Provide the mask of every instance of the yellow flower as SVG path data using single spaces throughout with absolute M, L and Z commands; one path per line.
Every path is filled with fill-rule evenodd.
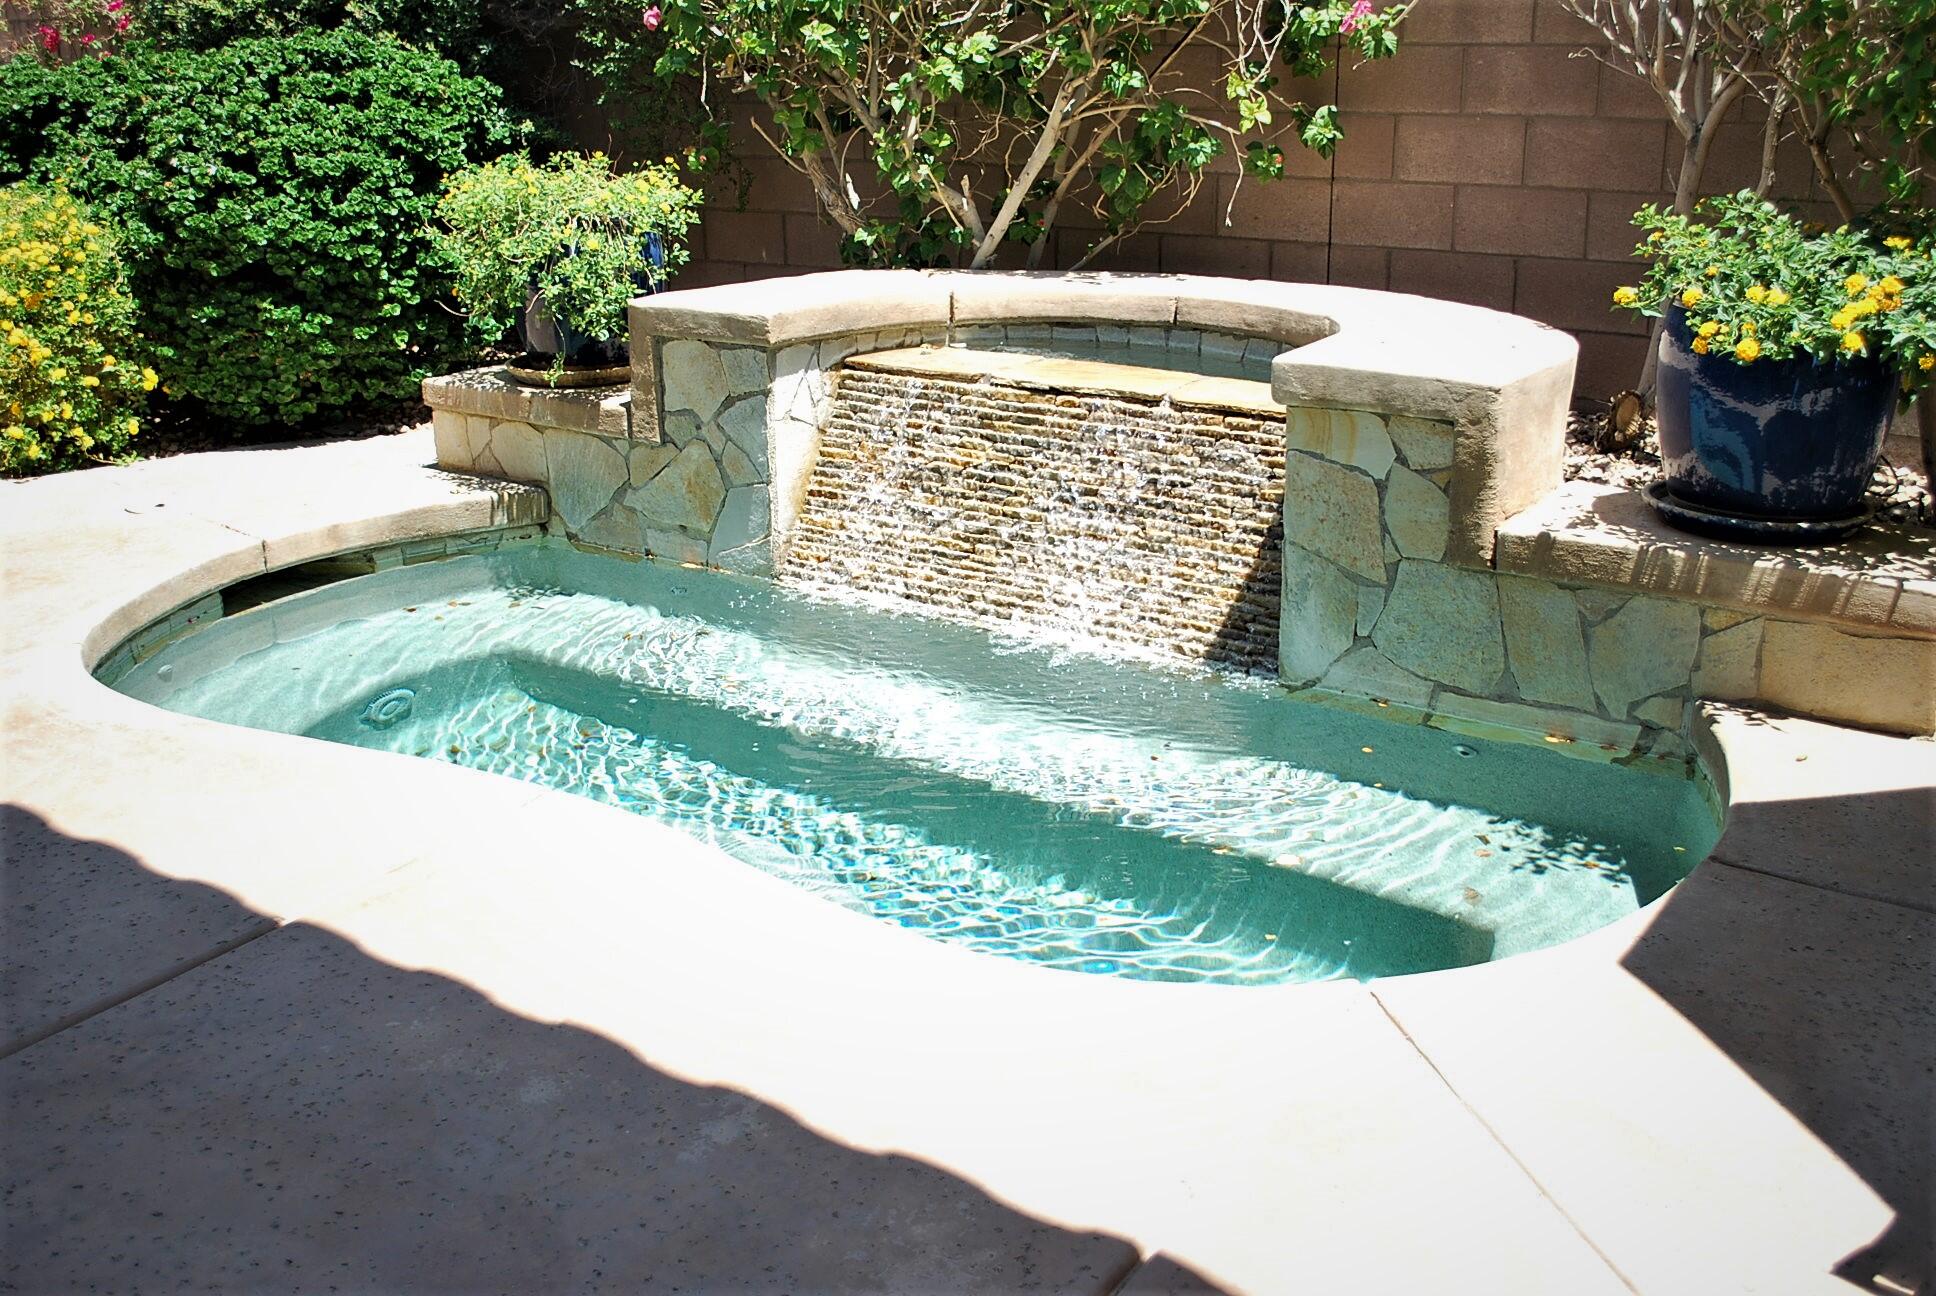
M 1778 307 L 1784 305 L 1790 300 L 1789 294 L 1777 287 L 1768 291 L 1765 300 L 1766 305 Z
M 1695 353 L 1704 355 L 1708 353 L 1710 348 L 1708 339 L 1703 337 L 1696 337 L 1691 344 L 1692 349 Z
M 1877 286 L 1885 295 L 1898 295 L 1903 292 L 1905 285 L 1897 276 L 1891 275 L 1884 277 Z
M 159 380 L 158 376 L 152 368 L 144 367 L 141 372 L 142 387 L 143 391 L 153 391 L 158 384 Z
M 1898 251 L 1908 250 L 1912 245 L 1912 240 L 1906 236 L 1889 236 L 1883 240 L 1885 246 Z
M 56 367 L 50 371 L 49 376 L 50 381 L 58 382 L 64 380 L 67 375 L 67 370 L 63 367 Z
M 1681 304 L 1687 308 L 1691 308 L 1699 304 L 1705 295 L 1699 287 L 1689 287 L 1681 293 L 1680 298 Z
M 81 385 L 92 388 L 100 386 L 100 380 L 97 376 L 91 375 L 84 375 L 80 380 Z
M 1649 234 L 1647 241 L 1651 243 L 1661 242 L 1664 237 L 1664 231 L 1656 230 Z
M 1741 331 L 1744 337 L 1751 337 L 1755 336 L 1756 327 L 1753 321 L 1744 321 L 1741 326 Z
M 126 420 L 126 430 L 129 435 L 135 435 L 139 429 L 139 421 L 135 418 L 131 417 Z
M 1866 348 L 1866 338 L 1860 331 L 1851 331 L 1844 333 L 1841 339 L 1841 348 L 1852 354 L 1858 354 L 1864 352 Z
M 1703 338 L 1711 338 L 1719 331 L 1720 325 L 1715 321 L 1706 321 L 1699 326 L 1698 335 Z
M 1766 299 L 1768 290 L 1762 285 L 1753 285 L 1746 290 L 1745 295 L 1750 302 L 1761 305 Z
M 1720 268 L 1716 265 L 1709 265 L 1704 272 L 1705 276 L 1709 278 L 1716 278 L 1720 273 Z
M 1852 324 L 1855 318 L 1851 312 L 1845 309 L 1833 314 L 1830 319 L 1831 327 L 1839 331 L 1847 330 Z
M 1854 296 L 1862 292 L 1869 285 L 1866 276 L 1860 273 L 1853 273 L 1843 282 L 1848 296 Z
M 1734 351 L 1736 358 L 1743 362 L 1751 362 L 1759 356 L 1761 350 L 1759 342 L 1751 337 L 1747 337 L 1737 344 Z
M 1638 300 L 1638 292 L 1634 287 L 1624 286 L 1615 289 L 1613 296 L 1614 303 L 1619 306 L 1633 306 Z
M 1925 353 L 1917 360 L 1918 368 L 1925 372 L 1936 370 L 1936 353 Z

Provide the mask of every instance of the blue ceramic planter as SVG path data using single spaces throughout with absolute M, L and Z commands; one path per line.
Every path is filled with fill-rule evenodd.
M 1685 312 L 1674 307 L 1660 336 L 1656 410 L 1666 489 L 1678 502 L 1751 518 L 1801 521 L 1846 519 L 1859 513 L 1880 453 L 1897 390 L 1895 373 L 1867 357 L 1825 364 L 1805 357 L 1740 364 L 1728 356 L 1695 354 Z
M 599 338 L 580 331 L 569 321 L 551 312 L 542 292 L 534 284 L 529 291 L 527 304 L 519 322 L 520 339 L 526 351 L 535 356 L 557 356 L 570 367 L 603 368 L 627 364 L 629 349 L 626 337 Z M 661 281 L 652 274 L 664 266 L 664 245 L 656 232 L 646 235 L 643 263 L 633 282 L 641 295 L 648 295 L 658 291 Z

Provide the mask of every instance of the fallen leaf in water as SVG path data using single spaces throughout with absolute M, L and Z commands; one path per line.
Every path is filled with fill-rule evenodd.
M 1467 904 L 1477 904 L 1483 899 L 1482 894 L 1478 891 L 1468 886 L 1463 889 L 1463 898 Z
M 1480 849 L 1475 852 L 1478 857 L 1486 858 L 1491 857 L 1492 853 L 1490 850 Z

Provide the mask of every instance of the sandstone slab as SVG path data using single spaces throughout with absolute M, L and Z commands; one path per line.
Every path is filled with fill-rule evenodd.
M 1500 576 L 1497 581 L 1509 661 L 1521 696 L 1531 701 L 1544 702 L 1590 711 L 1596 708 L 1590 680 L 1586 648 L 1577 606 L 1571 593 L 1543 581 Z
M 1454 458 L 1455 430 L 1452 424 L 1408 416 L 1395 416 L 1388 420 L 1387 429 L 1405 463 L 1415 471 L 1428 472 L 1451 468 Z
M 1758 618 L 1730 622 L 1702 639 L 1692 685 L 1694 696 L 1715 701 L 1749 700 L 1757 696 L 1760 677 L 1760 658 L 1764 633 L 1764 622 Z
M 629 461 L 629 482 L 634 487 L 643 486 L 668 464 L 678 457 L 680 446 L 662 443 L 639 444 L 633 448 Z
M 1352 646 L 1357 612 L 1357 591 L 1350 579 L 1330 563 L 1310 553 L 1290 547 L 1283 556 L 1283 601 L 1279 625 L 1280 677 L 1296 685 L 1316 681 Z
M 570 530 L 580 529 L 609 504 L 618 490 L 629 482 L 629 469 L 626 455 L 606 440 L 590 434 L 557 431 L 544 438 L 547 462 L 546 479 L 554 508 Z
M 1373 481 L 1364 474 L 1308 454 L 1292 453 L 1286 459 L 1284 510 L 1286 546 L 1302 547 L 1366 579 L 1383 585 L 1386 577 L 1378 495 Z
M 1367 645 L 1349 651 L 1326 672 L 1319 685 L 1323 688 L 1422 709 L 1428 704 L 1434 691 L 1431 682 L 1399 667 L 1374 647 Z
M 699 537 L 709 534 L 724 502 L 726 488 L 712 454 L 701 441 L 687 444 L 674 460 L 643 486 L 632 491 L 627 500 L 644 516 L 646 525 L 656 530 L 680 530 Z
M 1507 663 L 1501 623 L 1499 598 L 1491 575 L 1442 565 L 1408 560 L 1402 563 L 1372 637 L 1375 644 L 1396 664 L 1411 672 L 1472 693 L 1489 694 L 1496 688 Z
M 1375 478 L 1383 478 L 1394 462 L 1395 450 L 1383 419 L 1375 414 L 1357 410 L 1292 407 L 1286 414 L 1288 447 L 1361 469 Z
M 665 342 L 661 358 L 661 372 L 663 387 L 663 409 L 668 416 L 675 411 L 690 410 L 703 423 L 713 417 L 729 393 L 729 385 L 725 367 L 718 349 L 703 342 L 687 340 Z
M 718 416 L 718 426 L 728 440 L 739 448 L 760 472 L 764 471 L 767 454 L 767 404 L 764 392 L 751 396 L 733 400 Z
M 531 424 L 515 421 L 497 422 L 492 428 L 490 436 L 491 450 L 506 478 L 525 482 L 542 483 L 547 479 L 548 467 L 543 433 Z
M 1700 613 L 1696 605 L 1638 595 L 1625 603 L 1617 613 L 1592 628 L 1589 637 L 1589 663 L 1595 691 L 1610 716 L 1625 717 L 1636 703 L 1652 695 L 1681 689 L 1689 682 L 1698 651 L 1700 636 Z
M 714 557 L 766 539 L 769 528 L 768 491 L 762 486 L 738 486 L 727 491 L 711 535 L 710 552 Z
M 1443 558 L 1449 534 L 1449 503 L 1443 492 L 1420 475 L 1404 467 L 1393 465 L 1389 471 L 1385 495 L 1385 527 L 1401 556 L 1437 563 Z

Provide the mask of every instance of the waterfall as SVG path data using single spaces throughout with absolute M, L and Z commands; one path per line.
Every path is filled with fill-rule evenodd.
M 1282 419 L 1102 393 L 1038 391 L 966 378 L 842 369 L 802 510 L 783 557 L 780 576 L 791 585 L 842 592 L 989 627 L 1273 674 L 1276 670 L 1285 432 Z

